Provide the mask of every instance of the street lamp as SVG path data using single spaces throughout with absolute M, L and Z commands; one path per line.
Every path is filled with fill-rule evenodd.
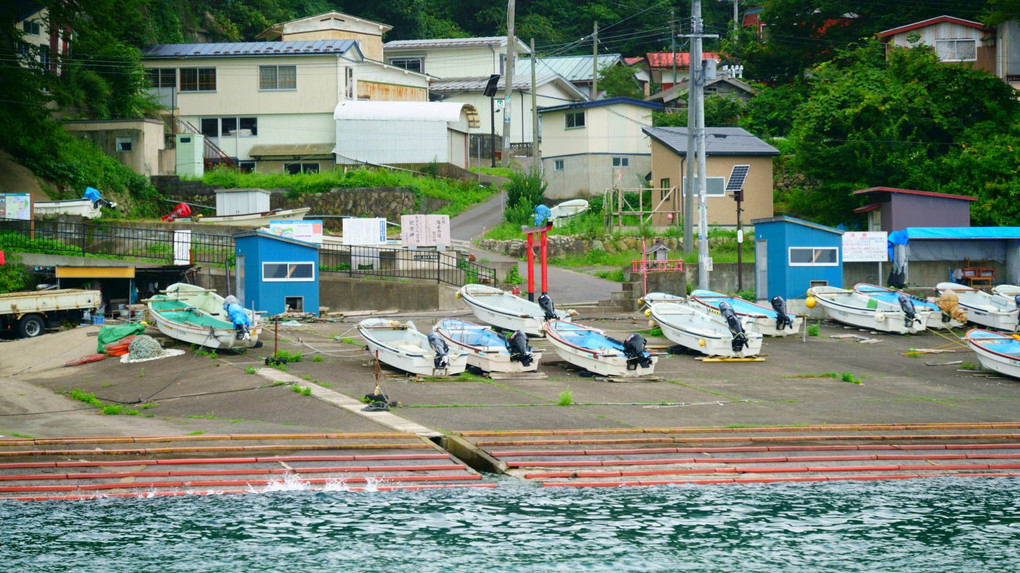
M 483 91 L 483 95 L 490 98 L 490 132 L 491 158 L 491 167 L 496 168 L 495 148 L 494 117 L 495 110 L 494 105 L 494 99 L 497 89 L 497 85 L 500 78 L 500 74 L 492 74 L 489 79 Z

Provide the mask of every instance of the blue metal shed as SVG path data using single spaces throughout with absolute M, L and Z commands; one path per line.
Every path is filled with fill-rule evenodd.
M 756 299 L 767 300 L 776 295 L 789 299 L 805 298 L 807 289 L 814 285 L 825 284 L 843 288 L 842 247 L 842 231 L 837 229 L 787 216 L 752 219 L 755 231 L 755 277 Z
M 287 310 L 319 314 L 319 248 L 315 244 L 282 237 L 259 231 L 248 231 L 234 235 L 237 273 L 237 296 L 245 305 L 275 316 Z

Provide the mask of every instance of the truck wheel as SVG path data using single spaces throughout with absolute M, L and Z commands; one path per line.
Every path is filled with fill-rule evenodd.
M 19 322 L 19 335 L 23 338 L 27 338 L 39 336 L 45 332 L 45 322 L 42 316 L 37 314 L 23 316 Z

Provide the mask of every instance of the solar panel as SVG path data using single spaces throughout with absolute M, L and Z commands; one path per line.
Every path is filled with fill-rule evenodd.
M 741 190 L 749 171 L 749 165 L 734 165 L 728 180 L 725 191 L 737 191 Z

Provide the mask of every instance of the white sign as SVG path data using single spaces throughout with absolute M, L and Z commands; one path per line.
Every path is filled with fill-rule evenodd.
M 0 219 L 5 219 L 31 220 L 31 194 L 0 194 Z
M 887 232 L 845 232 L 842 236 L 843 262 L 888 262 Z
M 270 233 L 276 236 L 317 244 L 322 244 L 323 240 L 323 226 L 321 220 L 286 220 L 282 221 L 270 221 L 269 227 Z
M 343 220 L 343 245 L 382 245 L 386 244 L 386 218 L 347 218 Z
M 173 264 L 178 265 L 184 265 L 191 264 L 191 230 L 175 230 L 173 237 Z
M 417 247 L 428 246 L 449 246 L 451 242 L 449 215 L 401 215 L 401 233 L 402 245 L 407 246 L 413 245 Z

